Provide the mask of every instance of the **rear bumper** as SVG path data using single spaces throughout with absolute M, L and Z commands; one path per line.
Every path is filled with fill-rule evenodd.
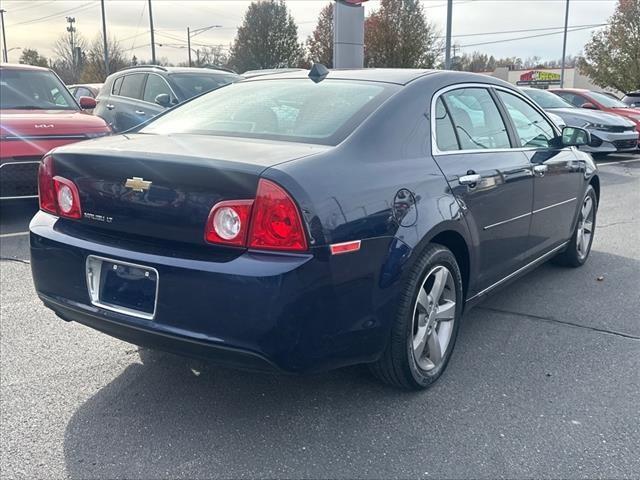
M 40 294 L 39 296 L 43 303 L 65 321 L 72 321 L 80 323 L 119 339 L 140 346 L 211 361 L 226 367 L 268 372 L 277 372 L 283 371 L 266 358 L 256 353 L 173 334 L 141 328 L 127 323 L 118 322 L 103 315 L 96 309 L 88 306 L 50 297 Z
M 397 288 L 399 273 L 384 264 L 390 250 L 391 239 L 379 238 L 364 242 L 360 252 L 332 257 L 322 249 L 306 255 L 280 255 L 246 252 L 227 261 L 208 261 L 147 253 L 100 243 L 68 234 L 56 226 L 57 217 L 39 212 L 31 222 L 31 265 L 36 291 L 45 304 L 65 320 L 76 321 L 128 342 L 190 356 L 209 359 L 225 365 L 260 370 L 279 370 L 289 372 L 306 372 L 327 370 L 347 365 L 372 361 L 379 357 L 387 340 L 396 302 Z M 158 270 L 159 282 L 156 316 L 152 321 L 95 306 L 90 300 L 86 280 L 86 259 L 89 254 L 147 266 Z

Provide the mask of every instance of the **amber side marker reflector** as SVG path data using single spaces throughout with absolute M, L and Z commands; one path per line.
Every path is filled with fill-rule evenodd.
M 330 250 L 332 255 L 335 255 L 353 252 L 360 250 L 361 242 L 362 241 L 358 240 L 349 242 L 334 244 L 330 245 Z

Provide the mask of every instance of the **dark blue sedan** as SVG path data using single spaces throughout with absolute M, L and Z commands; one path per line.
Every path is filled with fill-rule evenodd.
M 318 65 L 312 70 L 254 77 L 201 96 L 161 115 L 135 132 L 58 148 L 44 157 L 39 171 L 40 211 L 31 222 L 31 263 L 36 290 L 42 301 L 64 320 L 78 322 L 134 344 L 214 361 L 224 365 L 257 370 L 312 372 L 366 362 L 380 379 L 404 388 L 426 388 L 442 374 L 452 353 L 464 311 L 492 291 L 549 259 L 577 268 L 586 261 L 593 241 L 600 187 L 592 157 L 574 148 L 590 141 L 586 130 L 568 127 L 561 132 L 537 105 L 506 82 L 470 73 L 412 70 L 346 70 L 329 72 Z

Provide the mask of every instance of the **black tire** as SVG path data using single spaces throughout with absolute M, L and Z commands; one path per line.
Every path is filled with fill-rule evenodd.
M 592 185 L 588 185 L 586 191 L 580 204 L 580 210 L 574 231 L 568 245 L 565 250 L 556 256 L 553 260 L 554 263 L 564 266 L 575 268 L 579 267 L 585 264 L 590 254 L 591 248 L 595 234 L 598 204 L 597 196 Z M 582 214 L 582 207 L 587 198 L 591 199 L 593 211 L 592 231 L 589 239 L 588 246 L 586 250 L 586 254 L 581 253 L 578 247 L 578 239 L 581 223 L 583 221 Z
M 440 244 L 430 244 L 421 255 L 409 274 L 400 301 L 397 313 L 387 345 L 380 359 L 374 363 L 370 364 L 370 369 L 374 375 L 385 383 L 405 389 L 418 390 L 427 388 L 437 380 L 446 368 L 454 347 L 458 332 L 463 310 L 464 299 L 461 273 L 455 257 L 450 250 Z M 440 362 L 432 370 L 426 371 L 419 366 L 415 358 L 412 343 L 414 331 L 414 310 L 419 292 L 428 273 L 438 266 L 445 266 L 451 274 L 455 288 L 455 296 L 456 302 L 452 333 L 446 350 L 442 355 Z

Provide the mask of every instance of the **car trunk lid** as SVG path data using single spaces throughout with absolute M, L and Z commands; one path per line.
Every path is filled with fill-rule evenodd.
M 270 166 L 323 151 L 328 147 L 304 144 L 194 135 L 165 136 L 136 134 L 102 139 L 62 148 L 54 152 L 55 174 L 72 180 L 78 187 L 83 216 L 79 223 L 92 227 L 120 233 L 169 241 L 204 245 L 204 226 L 211 208 L 219 201 L 254 198 L 260 174 Z

